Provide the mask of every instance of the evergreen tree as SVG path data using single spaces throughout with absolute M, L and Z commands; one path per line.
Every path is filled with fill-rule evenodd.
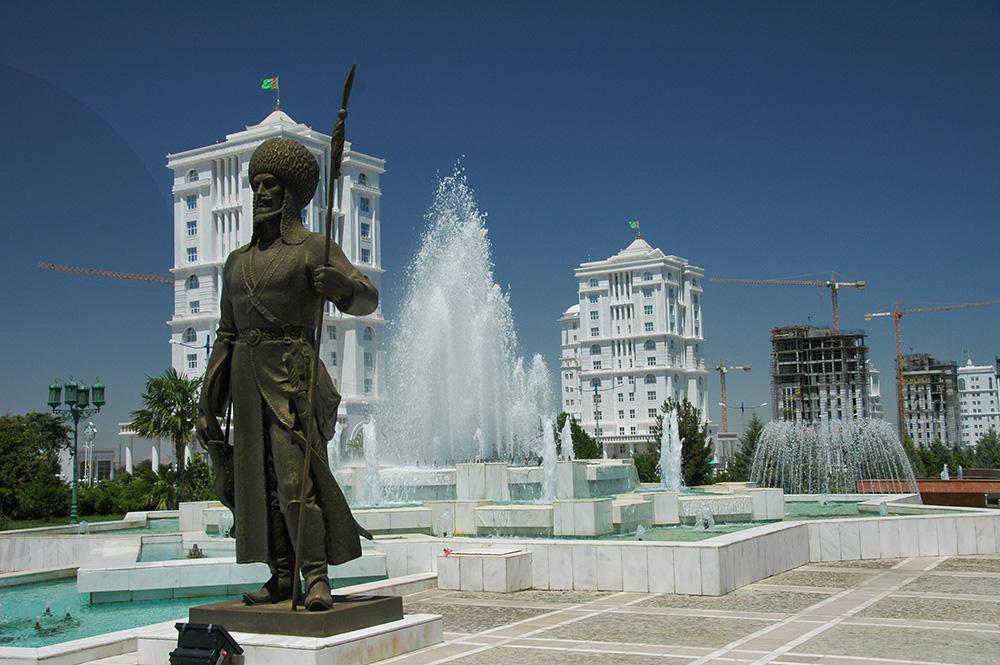
M 143 408 L 132 413 L 132 426 L 138 435 L 148 438 L 168 438 L 173 442 L 177 466 L 177 497 L 179 501 L 185 501 L 184 449 L 192 440 L 195 421 L 199 414 L 198 402 L 202 378 L 187 379 L 173 368 L 168 368 L 161 377 L 147 377 L 145 391 L 141 396 Z M 173 496 L 165 504 L 173 506 Z M 158 499 L 157 504 L 165 503 Z
M 566 455 L 562 447 L 566 444 L 561 439 L 566 418 L 570 416 L 570 421 L 573 455 L 574 459 L 596 459 L 603 458 L 601 447 L 594 438 L 589 435 L 570 415 L 563 411 L 557 417 L 555 425 L 556 429 L 556 438 L 560 454 Z
M 739 439 L 741 446 L 730 459 L 726 471 L 726 479 L 735 482 L 749 482 L 756 447 L 764 427 L 764 422 L 754 413 L 751 420 L 747 424 L 742 435 Z
M 1000 468 L 1000 437 L 995 429 L 991 428 L 979 441 L 976 447 L 976 454 L 980 464 L 984 467 L 994 469 Z
M 918 450 L 914 446 L 912 438 L 908 432 L 903 432 L 902 446 L 916 478 L 928 478 L 928 473 L 925 467 L 923 459 Z
M 0 514 L 13 519 L 50 518 L 54 515 L 61 515 L 68 511 L 68 501 L 63 501 L 66 487 L 59 477 L 60 470 L 59 455 L 60 451 L 71 446 L 69 426 L 52 414 L 40 413 L 32 413 L 24 415 L 0 415 Z
M 707 434 L 707 424 L 702 421 L 701 412 L 686 399 L 679 403 L 671 399 L 664 402 L 657 417 L 651 434 L 653 441 L 651 447 L 654 458 L 658 460 L 663 423 L 663 415 L 672 410 L 677 412 L 679 434 L 682 440 L 681 465 L 683 483 L 689 487 L 712 482 L 712 473 L 713 445 Z
M 928 451 L 931 459 L 931 466 L 927 470 L 935 476 L 939 476 L 942 472 L 946 463 L 948 466 L 950 475 L 956 475 L 957 469 L 954 463 L 953 452 L 951 449 L 944 445 L 940 438 L 936 438 L 932 443 Z

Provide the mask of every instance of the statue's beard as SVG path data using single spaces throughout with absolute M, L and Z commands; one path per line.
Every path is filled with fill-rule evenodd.
M 282 215 L 282 209 L 264 212 L 255 212 L 253 216 L 253 222 L 255 226 L 265 224 L 279 220 Z

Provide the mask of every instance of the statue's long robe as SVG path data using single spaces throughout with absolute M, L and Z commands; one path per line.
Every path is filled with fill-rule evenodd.
M 220 324 L 205 378 L 201 408 L 207 413 L 224 416 L 230 396 L 233 404 L 232 497 L 236 530 L 236 558 L 239 563 L 272 561 L 274 537 L 267 514 L 269 497 L 263 425 L 266 408 L 288 429 L 293 446 L 303 444 L 292 430 L 305 434 L 307 393 L 317 331 L 313 330 L 324 297 L 313 290 L 313 271 L 323 263 L 326 238 L 301 228 L 278 239 L 265 252 L 250 244 L 231 253 L 225 263 L 220 309 Z M 311 443 L 316 452 L 309 465 L 326 528 L 327 561 L 337 565 L 361 556 L 360 530 L 327 463 L 326 442 L 333 434 L 340 398 L 324 365 L 320 364 L 317 418 L 321 435 Z M 346 314 L 363 315 L 373 312 L 379 303 L 377 289 L 346 257 L 336 244 L 331 245 L 330 263 L 354 281 L 354 297 L 333 303 Z M 291 334 L 288 339 L 272 339 L 273 332 L 286 326 L 310 331 L 305 335 Z M 271 331 L 257 341 L 253 329 Z

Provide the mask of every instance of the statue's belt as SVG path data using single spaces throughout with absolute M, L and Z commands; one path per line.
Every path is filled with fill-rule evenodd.
M 237 341 L 246 343 L 253 347 L 263 340 L 279 340 L 289 344 L 296 339 L 301 339 L 311 343 L 313 336 L 313 329 L 297 326 L 286 325 L 279 327 L 269 327 L 245 329 L 237 331 Z

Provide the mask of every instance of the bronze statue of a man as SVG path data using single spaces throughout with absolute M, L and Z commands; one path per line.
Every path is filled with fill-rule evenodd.
M 296 538 L 299 530 L 300 496 L 303 481 L 307 484 L 303 544 L 300 558 L 305 587 L 305 607 L 320 611 L 333 606 L 327 564 L 340 564 L 361 556 L 360 536 L 371 537 L 356 523 L 326 461 L 326 442 L 333 436 L 340 396 L 322 363 L 316 384 L 314 440 L 309 441 L 309 395 L 314 354 L 320 338 L 315 327 L 320 307 L 328 300 L 344 313 L 363 316 L 376 310 L 379 292 L 334 243 L 328 265 L 324 265 L 326 238 L 303 227 L 299 213 L 315 194 L 320 169 L 315 158 L 301 143 L 284 136 L 262 142 L 251 157 L 247 175 L 255 195 L 251 243 L 232 252 L 225 263 L 220 307 L 221 321 L 205 377 L 197 432 L 212 456 L 220 499 L 234 511 L 237 563 L 267 562 L 272 576 L 259 591 L 243 594 L 246 604 L 277 603 L 292 596 Z M 228 445 L 218 420 L 232 403 L 233 446 Z M 304 450 L 313 449 L 309 478 L 303 478 Z

